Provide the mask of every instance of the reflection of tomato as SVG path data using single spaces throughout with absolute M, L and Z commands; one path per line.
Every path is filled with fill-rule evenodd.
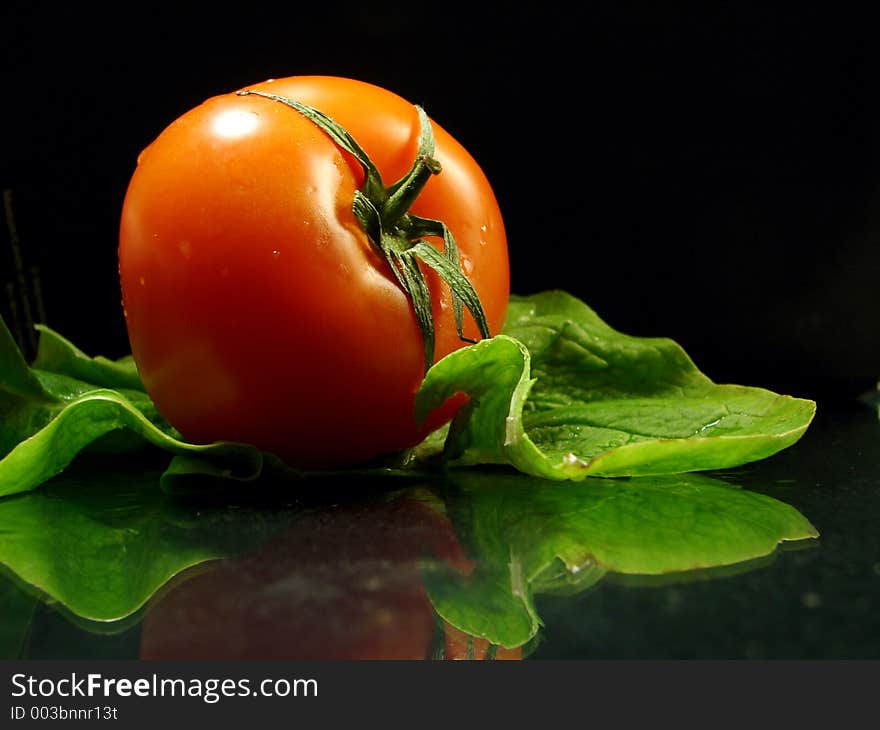
M 463 556 L 449 520 L 427 504 L 409 497 L 363 508 L 339 508 L 305 516 L 255 554 L 241 559 L 226 561 L 175 586 L 150 607 L 143 623 L 141 657 L 147 659 L 424 659 L 430 655 L 435 633 L 435 614 L 421 582 L 421 562 L 430 556 L 466 573 L 474 566 Z M 447 625 L 446 652 L 451 659 L 467 656 L 467 636 Z M 476 657 L 485 656 L 485 642 L 475 641 Z
M 120 229 L 120 272 L 127 325 L 133 354 L 148 391 L 165 417 L 192 441 L 232 440 L 250 443 L 279 454 L 295 466 L 329 466 L 363 460 L 411 446 L 451 416 L 454 404 L 432 415 L 425 427 L 417 429 L 412 416 L 414 394 L 424 373 L 424 348 L 411 303 L 355 219 L 351 202 L 364 177 L 361 167 L 311 122 L 284 104 L 262 97 L 231 94 L 211 98 L 173 123 L 141 154 L 125 198 Z M 506 240 L 501 214 L 487 179 L 469 153 L 441 128 L 433 124 L 441 172 L 431 178 L 411 208 L 413 214 L 446 222 L 460 249 L 462 270 L 480 297 L 492 335 L 498 332 L 506 310 L 509 282 Z M 247 87 L 290 98 L 321 110 L 346 128 L 369 154 L 388 185 L 406 174 L 416 157 L 419 124 L 416 108 L 391 92 L 361 82 L 333 77 L 294 77 Z M 457 337 L 449 287 L 423 266 L 431 291 L 436 333 L 435 360 L 465 344 Z M 465 336 L 479 337 L 474 320 L 465 312 Z

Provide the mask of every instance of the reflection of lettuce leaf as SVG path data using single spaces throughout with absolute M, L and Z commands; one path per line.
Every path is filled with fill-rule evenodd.
M 534 598 L 543 592 L 564 595 L 583 591 L 609 572 L 628 575 L 662 575 L 737 564 L 771 554 L 779 542 L 816 536 L 816 530 L 791 506 L 699 474 L 617 480 L 592 478 L 576 483 L 561 484 L 518 474 L 474 470 L 454 473 L 451 488 L 432 493 L 447 498 L 433 507 L 451 517 L 453 528 L 420 530 L 407 510 L 399 513 L 407 519 L 395 522 L 393 509 L 379 527 L 390 533 L 374 545 L 383 566 L 399 559 L 400 547 L 426 541 L 421 576 L 437 615 L 464 632 L 510 648 L 534 640 L 541 624 Z M 0 500 L 0 562 L 36 593 L 65 607 L 73 616 L 96 621 L 117 621 L 133 615 L 176 574 L 212 559 L 250 555 L 270 540 L 292 525 L 301 525 L 302 509 L 274 506 L 225 506 L 177 501 L 154 487 L 160 472 L 147 470 L 134 477 L 120 460 L 108 473 L 105 460 L 87 459 L 35 492 Z M 309 510 L 316 524 L 336 525 L 329 534 L 339 541 L 338 554 L 322 554 L 328 575 L 346 575 L 357 581 L 351 552 L 365 536 L 339 529 L 339 507 L 323 510 L 315 503 Z M 410 497 L 426 504 L 422 488 L 385 493 L 352 507 L 348 513 L 352 526 L 363 520 L 375 521 L 375 506 Z M 0 651 L 13 652 L 23 638 L 32 604 L 25 597 L 12 606 L 20 616 L 16 631 L 1 639 Z M 341 493 L 333 492 L 326 500 L 336 506 Z M 292 575 L 301 568 L 290 553 Z M 459 551 L 463 545 L 470 559 L 464 560 Z
M 425 579 L 431 600 L 440 616 L 463 631 L 511 648 L 533 639 L 541 623 L 533 601 L 535 593 L 583 590 L 607 573 L 657 575 L 736 564 L 772 553 L 780 542 L 818 536 L 814 527 L 792 507 L 757 493 L 733 488 L 718 480 L 702 475 L 674 475 L 615 480 L 591 478 L 576 484 L 561 484 L 522 476 L 460 472 L 454 477 L 461 494 L 450 506 L 450 516 L 477 566 L 468 576 L 449 571 L 425 571 Z
M 509 463 L 526 473 L 551 479 L 581 479 L 588 475 L 613 476 L 663 474 L 731 467 L 770 456 L 800 439 L 816 411 L 814 402 L 780 395 L 761 389 L 734 385 L 717 385 L 700 372 L 679 346 L 669 339 L 631 337 L 612 330 L 585 304 L 563 292 L 548 292 L 531 297 L 512 298 L 503 335 L 453 353 L 429 370 L 416 404 L 421 417 L 459 390 L 471 395 L 471 404 L 454 422 L 445 449 L 460 464 Z
M 109 471 L 86 468 L 82 476 L 70 472 L 57 478 L 39 491 L 0 500 L 0 561 L 23 581 L 82 618 L 103 621 L 118 620 L 136 611 L 175 574 L 204 561 L 237 554 L 266 539 L 290 516 L 252 509 L 186 508 L 156 489 L 158 472 L 132 474 L 129 470 Z
M 716 384 L 700 373 L 680 347 L 670 340 L 628 337 L 613 330 L 582 302 L 559 291 L 512 299 L 503 335 L 454 352 L 431 368 L 417 398 L 418 416 L 422 416 L 459 390 L 472 397 L 451 428 L 445 451 L 460 464 L 509 463 L 523 472 L 551 479 L 580 479 L 588 475 L 616 476 L 672 473 L 728 467 L 764 458 L 796 442 L 812 420 L 816 404 L 754 388 Z M 164 421 L 143 389 L 131 357 L 115 361 L 88 357 L 60 335 L 42 325 L 38 356 L 29 367 L 0 319 L 0 496 L 30 490 L 63 470 L 84 449 L 116 450 L 153 444 L 176 457 L 162 483 L 173 490 L 189 475 L 223 476 L 236 481 L 254 481 L 266 470 L 275 475 L 303 476 L 249 445 L 224 443 L 201 445 L 187 443 Z M 426 465 L 438 438 L 432 437 L 416 452 L 410 468 Z M 399 470 L 375 468 L 373 474 L 397 474 Z

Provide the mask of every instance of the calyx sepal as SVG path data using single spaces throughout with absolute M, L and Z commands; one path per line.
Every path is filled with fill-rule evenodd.
M 474 342 L 463 334 L 463 309 L 467 309 L 473 318 L 483 339 L 491 338 L 486 317 L 478 295 L 462 269 L 458 249 L 451 231 L 442 221 L 418 217 L 409 212 L 410 207 L 429 179 L 442 171 L 442 165 L 434 158 L 435 146 L 432 126 L 424 110 L 416 104 L 420 126 L 418 151 L 410 171 L 393 184 L 386 186 L 375 164 L 348 131 L 323 112 L 290 98 L 261 91 L 244 89 L 235 93 L 239 95 L 255 95 L 281 103 L 297 111 L 325 132 L 337 146 L 354 157 L 364 170 L 364 182 L 355 194 L 352 206 L 353 213 L 371 242 L 388 264 L 397 281 L 410 300 L 423 339 L 426 371 L 434 362 L 435 332 L 430 290 L 419 262 L 433 270 L 450 287 L 457 333 L 463 341 Z M 443 240 L 442 252 L 428 241 L 425 237 L 437 237 Z

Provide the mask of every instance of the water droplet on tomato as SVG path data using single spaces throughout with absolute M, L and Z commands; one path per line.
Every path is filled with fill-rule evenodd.
M 276 257 L 280 256 L 280 251 L 276 249 L 272 251 L 273 256 L 277 256 Z

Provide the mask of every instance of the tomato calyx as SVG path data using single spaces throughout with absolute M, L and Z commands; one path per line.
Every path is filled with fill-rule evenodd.
M 409 209 L 429 179 L 443 170 L 440 163 L 433 157 L 435 144 L 431 123 L 423 109 L 416 104 L 420 126 L 418 151 L 410 171 L 395 183 L 386 187 L 376 166 L 355 139 L 340 125 L 321 111 L 289 98 L 261 91 L 244 89 L 236 92 L 239 96 L 254 95 L 283 104 L 297 111 L 326 133 L 336 145 L 354 157 L 364 170 L 364 181 L 360 189 L 355 192 L 352 210 L 368 238 L 388 264 L 398 283 L 410 300 L 423 339 L 426 371 L 434 362 L 435 332 L 430 291 L 419 262 L 434 270 L 450 288 L 457 334 L 462 341 L 475 342 L 463 334 L 463 309 L 467 309 L 475 321 L 481 338 L 490 338 L 487 319 L 478 295 L 462 270 L 457 246 L 451 231 L 443 221 L 414 216 Z M 425 237 L 443 238 L 443 251 L 437 250 Z

